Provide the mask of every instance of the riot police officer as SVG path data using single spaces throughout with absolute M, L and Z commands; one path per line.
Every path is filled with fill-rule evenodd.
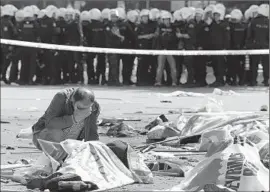
M 258 16 L 253 19 L 250 24 L 248 28 L 247 46 L 250 48 L 255 49 L 268 49 L 269 47 L 269 5 L 265 4 L 261 4 L 258 10 Z M 257 75 L 258 65 L 260 61 L 261 61 L 263 68 L 263 79 L 264 77 L 263 83 L 265 86 L 269 86 L 269 56 L 267 55 L 252 55 L 251 58 L 251 80 L 252 80 L 250 85 L 253 86 L 257 85 Z

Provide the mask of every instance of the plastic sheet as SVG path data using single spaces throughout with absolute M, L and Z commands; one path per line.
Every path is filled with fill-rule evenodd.
M 253 144 L 248 142 L 244 139 L 239 138 L 235 140 L 228 142 L 229 141 L 218 143 L 220 144 L 214 143 L 214 147 L 208 153 L 208 158 L 207 158 L 201 162 L 193 169 L 188 173 L 186 178 L 178 185 L 172 188 L 171 191 L 199 191 L 203 189 L 205 185 L 210 184 L 220 185 L 233 190 L 238 191 L 252 191 L 250 192 L 259 191 L 269 191 L 269 170 L 261 163 L 259 154 L 257 149 Z

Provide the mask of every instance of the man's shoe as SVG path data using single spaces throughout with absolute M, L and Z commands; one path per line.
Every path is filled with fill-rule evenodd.
M 225 86 L 223 85 L 225 84 L 220 82 L 216 81 L 208 86 L 213 87 L 220 87 Z
M 253 86 L 251 87 L 256 86 L 257 86 L 257 82 L 252 82 L 247 85 L 249 86 Z
M 194 83 L 186 83 L 182 85 L 182 87 L 187 88 L 195 88 L 196 86 L 196 84 Z
M 157 87 L 159 87 L 163 85 L 160 83 L 155 83 L 154 86 Z

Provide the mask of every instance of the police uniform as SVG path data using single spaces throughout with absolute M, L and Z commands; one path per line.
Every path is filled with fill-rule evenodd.
M 138 57 L 137 78 L 137 85 L 153 85 L 155 80 L 156 72 L 156 64 L 157 58 L 156 56 L 148 55 L 139 55 Z M 137 37 L 137 48 L 140 49 L 153 49 L 153 46 L 158 46 L 154 44 L 158 41 L 156 41 L 155 37 L 150 39 L 140 38 L 138 38 L 141 35 L 147 35 L 154 34 L 156 31 L 157 27 L 156 23 L 148 21 L 150 22 L 146 24 L 142 23 L 138 25 L 135 29 L 135 32 Z
M 88 76 L 90 81 L 91 83 L 91 79 L 95 84 L 99 84 L 100 75 L 102 79 L 102 84 L 104 84 L 106 80 L 105 78 L 106 62 L 106 58 L 104 53 L 100 53 L 96 54 L 97 53 L 90 53 L 88 59 L 87 66 L 88 64 Z M 95 20 L 91 20 L 93 21 L 90 24 L 90 30 L 88 31 L 84 31 L 84 34 L 88 33 L 88 38 L 87 36 L 89 46 L 94 47 L 99 47 L 101 48 L 106 46 L 105 37 L 105 27 L 103 22 Z M 95 74 L 94 68 L 94 64 L 93 62 L 95 57 L 97 57 L 96 73 Z
M 193 50 L 195 49 L 196 41 L 196 23 L 193 21 L 195 20 L 191 20 L 187 22 L 186 22 L 184 27 L 184 31 L 182 33 L 187 35 L 190 37 L 182 39 L 183 41 L 185 51 L 186 50 Z M 185 85 L 189 87 L 192 86 L 194 86 L 195 81 L 194 80 L 194 69 L 193 56 L 184 56 L 183 64 L 185 65 L 188 73 L 187 83 Z
M 21 56 L 22 54 L 21 61 L 21 66 L 19 84 L 33 84 L 33 78 L 36 72 L 36 56 L 37 50 L 34 48 L 24 48 L 22 49 L 21 50 Z M 30 20 L 26 20 L 21 23 L 21 24 L 19 28 L 19 39 L 20 37 L 22 41 L 36 42 L 38 41 L 38 29 L 36 21 Z
M 54 54 L 55 52 L 54 50 L 42 49 L 41 52 L 40 59 L 40 63 L 44 65 L 44 66 L 41 71 L 41 77 L 43 81 L 43 84 L 55 84 L 56 81 L 54 76 L 55 70 Z M 39 20 L 39 27 L 38 32 L 41 43 L 55 44 L 56 42 L 56 25 L 55 20 L 46 16 Z
M 159 46 L 161 50 L 176 50 L 177 46 L 176 41 L 177 43 L 176 32 L 175 28 L 173 25 L 167 26 L 163 24 L 161 24 L 158 29 L 159 39 Z M 176 70 L 176 66 L 174 58 L 172 55 L 166 55 L 168 56 L 163 55 L 159 55 L 158 58 L 158 64 L 156 76 L 156 85 L 160 85 L 162 80 L 162 77 L 166 60 L 169 62 L 171 75 L 173 84 L 176 85 L 177 83 Z
M 2 79 L 5 83 L 9 83 L 9 82 L 6 78 L 7 69 L 10 64 L 12 57 L 13 46 L 5 45 L 2 44 L 1 47 L 1 81 Z M 15 39 L 16 34 L 16 30 L 13 24 L 8 16 L 4 16 L 6 17 L 1 18 L 1 38 L 6 39 Z
M 248 28 L 247 46 L 252 49 L 268 49 L 269 47 L 269 20 L 268 18 L 261 15 L 258 15 L 257 17 L 252 20 Z M 257 84 L 257 75 L 258 65 L 260 61 L 261 61 L 263 68 L 263 76 L 264 80 L 263 83 L 267 86 L 268 86 L 269 74 L 269 55 L 252 55 L 251 58 L 251 86 L 253 86 Z
M 21 61 L 21 51 L 24 47 L 17 46 L 13 46 L 13 47 L 12 64 L 10 70 L 10 74 L 9 81 L 10 83 L 15 82 L 19 81 L 18 80 L 18 76 L 19 72 L 18 65 L 20 59 Z M 16 34 L 14 38 L 15 39 L 19 39 L 18 32 L 18 26 L 19 26 L 21 22 L 16 22 L 14 26 L 15 28 Z
M 228 61 L 227 65 L 228 69 L 228 77 L 230 78 L 229 80 L 230 85 L 237 85 L 237 77 L 239 78 L 239 82 L 242 82 L 243 80 L 244 68 L 244 61 L 245 57 L 242 55 L 237 55 L 235 56 L 228 56 Z M 237 23 L 230 23 L 231 35 L 231 39 L 230 48 L 233 50 L 243 50 L 245 47 L 246 34 L 247 30 L 247 26 L 245 23 L 239 22 Z
M 196 44 L 195 49 L 198 50 L 210 50 L 210 41 L 211 43 L 210 34 L 210 27 L 207 23 L 202 20 L 196 23 L 196 29 L 195 27 L 196 33 Z M 206 80 L 206 70 L 207 56 L 196 56 L 194 59 L 194 76 L 196 84 L 196 86 L 201 87 L 203 87 L 207 85 Z
M 123 84 L 126 85 L 131 85 L 132 83 L 131 79 L 132 71 L 134 64 L 135 55 L 122 54 L 121 57 L 123 64 L 122 74 L 123 80 Z M 123 48 L 126 49 L 135 49 L 136 45 L 136 35 L 134 29 L 135 31 L 136 26 L 135 24 L 129 21 L 125 22 L 124 22 L 127 28 L 128 28 L 127 32 L 126 37 L 123 43 Z
M 77 83 L 78 79 L 77 76 L 77 72 L 79 72 L 75 70 L 75 63 L 77 63 L 77 67 L 80 63 L 78 63 L 79 59 L 79 55 L 75 52 L 67 51 L 65 55 L 65 62 L 67 64 L 63 66 L 64 82 L 67 83 Z M 65 26 L 65 33 L 64 31 L 65 43 L 66 45 L 75 46 L 79 46 L 81 42 L 80 35 L 80 31 L 79 26 L 77 21 L 69 21 L 71 22 L 67 22 Z
M 224 50 L 229 49 L 230 39 L 230 27 L 227 23 L 223 21 L 218 21 L 220 22 L 213 21 L 211 25 L 210 33 L 211 39 L 211 46 L 212 50 Z M 224 56 L 213 56 L 212 58 L 212 62 L 215 78 L 216 76 L 216 80 L 213 84 L 209 85 L 215 87 L 220 86 L 224 86 L 225 84 L 224 79 L 226 67 L 225 64 L 225 60 Z
M 64 80 L 61 78 L 61 74 L 64 67 L 64 66 L 68 64 L 66 62 L 65 64 L 66 54 L 68 52 L 64 51 L 57 50 L 54 54 L 54 55 L 56 61 L 54 64 L 54 71 L 52 75 L 56 82 L 56 84 L 60 84 L 63 83 Z M 60 18 L 56 21 L 55 22 L 56 25 L 55 30 L 55 40 L 56 44 L 61 45 L 65 45 L 65 39 L 66 21 L 63 19 L 65 18 Z
M 180 84 L 180 81 L 183 68 L 183 64 L 184 56 L 179 55 L 178 57 L 178 55 L 173 57 L 175 57 L 176 64 L 177 76 L 178 83 Z M 183 31 L 185 27 L 185 22 L 183 21 L 175 21 L 174 24 L 176 31 L 177 32 L 183 33 Z M 182 39 L 178 39 L 177 44 L 177 50 L 183 50 L 184 48 L 184 43 Z
M 115 22 L 108 22 L 108 23 L 105 27 L 106 42 L 106 46 L 109 48 L 122 48 L 123 44 L 123 40 L 117 36 L 112 32 L 112 30 L 119 31 L 120 35 L 124 36 L 123 32 L 125 31 L 124 28 L 126 29 L 126 27 L 119 21 Z M 120 85 L 119 78 L 119 67 L 120 55 L 118 54 L 108 54 L 107 57 L 108 57 L 109 67 L 109 72 L 108 85 L 116 85 L 116 86 Z M 122 28 L 121 30 L 119 29 Z

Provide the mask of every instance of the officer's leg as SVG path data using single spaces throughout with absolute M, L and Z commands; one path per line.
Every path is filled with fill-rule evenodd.
M 130 85 L 131 83 L 131 79 L 132 71 L 134 63 L 134 56 L 132 55 L 125 55 L 121 58 L 123 58 L 123 68 L 122 72 L 123 78 L 123 83 L 126 85 Z
M 250 86 L 256 86 L 257 84 L 258 66 L 260 59 L 260 55 L 254 55 L 250 57 L 252 58 L 251 61 L 251 67 L 250 65 L 251 73 L 251 81 Z
M 57 76 L 59 69 L 58 70 L 58 65 L 59 65 L 57 61 L 58 57 L 58 52 L 54 51 L 53 51 L 50 56 L 51 56 L 50 63 L 49 73 L 48 75 L 50 79 L 50 85 L 56 85 L 57 83 Z
M 68 67 L 67 65 L 68 69 L 68 83 L 73 83 L 74 79 L 72 78 L 74 78 L 74 74 L 73 74 L 75 69 L 73 68 L 75 68 L 74 64 L 75 66 L 74 56 L 74 52 L 68 52 L 68 59 L 67 63 Z
M 182 67 L 183 59 L 185 57 L 181 56 L 175 56 L 176 65 L 177 75 L 177 80 L 178 82 L 176 83 L 180 84 L 181 75 L 182 73 L 183 65 Z
M 238 81 L 238 83 L 237 82 L 237 80 L 236 79 L 236 83 L 237 84 L 241 84 L 239 83 L 242 82 L 243 82 L 244 70 L 245 65 L 244 64 L 245 57 L 241 55 L 239 56 L 237 56 L 238 63 L 236 71 L 236 78 L 237 79 L 237 78 L 237 76 L 239 80 Z
M 222 56 L 213 56 L 213 61 L 212 59 L 213 64 L 214 74 L 216 78 L 216 80 L 213 84 L 209 85 L 213 87 L 224 86 L 225 82 L 224 84 L 224 76 L 225 72 L 224 63 L 224 57 Z
M 265 86 L 269 86 L 269 55 L 263 55 L 262 58 L 263 74 L 264 81 L 263 82 Z
M 206 80 L 206 57 L 204 56 L 195 56 L 194 59 L 194 64 L 193 62 L 194 70 L 194 76 L 196 84 L 196 85 L 200 87 L 205 86 L 207 85 Z
M 59 72 L 58 76 L 59 80 L 60 83 L 64 83 L 65 79 L 65 73 L 66 71 L 64 70 L 66 66 L 66 62 L 65 61 L 66 57 L 65 56 L 66 52 L 64 51 L 59 51 L 58 62 L 59 60 L 58 64 L 59 62 Z
M 10 65 L 11 59 L 11 55 L 9 51 L 7 50 L 9 49 L 5 49 L 3 57 L 1 73 L 2 79 L 5 83 L 9 83 L 6 77 L 7 73 L 8 66 Z
M 82 58 L 83 60 L 82 53 L 80 52 L 76 52 L 76 55 L 75 55 L 77 67 L 76 72 L 76 82 L 81 82 L 82 84 L 83 80 L 83 62 Z
M 50 84 L 50 80 L 51 80 L 50 78 L 52 74 L 51 75 L 52 66 L 53 68 L 52 57 L 52 52 L 49 50 L 45 50 L 44 53 L 44 65 L 45 63 L 44 72 L 44 78 L 46 83 L 44 84 Z
M 228 74 L 227 74 L 229 79 L 226 79 L 228 84 L 231 85 L 237 85 L 237 77 L 240 71 L 240 60 L 239 56 L 235 55 L 237 56 L 230 56 L 226 57 L 228 58 L 227 67 L 228 65 Z
M 167 79 L 166 80 L 165 84 L 168 86 L 172 85 L 171 71 L 170 67 L 171 68 L 170 64 L 168 60 L 168 58 L 165 63 L 165 70 Z
M 96 54 L 94 53 L 89 53 L 87 59 L 87 66 L 88 80 L 89 84 L 93 84 L 95 83 L 95 79 L 94 64 L 96 56 Z
M 157 68 L 157 56 L 155 56 L 147 55 L 147 63 L 146 63 L 147 65 L 145 69 L 146 69 L 146 73 L 149 69 L 150 67 L 150 73 L 148 73 L 149 78 L 148 79 L 148 84 L 150 85 L 154 85 L 155 83 Z
M 234 77 L 235 75 L 235 71 L 236 73 L 235 68 L 236 68 L 235 66 L 237 62 L 237 58 L 236 57 L 238 56 L 228 56 L 227 58 L 228 60 L 227 65 L 226 78 L 226 82 L 228 85 L 232 85 L 232 80 L 236 77 Z
M 28 60 L 28 52 L 27 48 L 24 48 L 22 52 L 21 63 L 20 76 L 19 81 L 18 83 L 22 85 L 26 84 L 27 80 L 27 74 L 28 76 L 27 70 L 28 72 L 27 66 L 28 62 L 27 64 Z
M 128 55 L 121 55 L 122 63 L 123 64 L 122 71 L 123 83 L 124 85 L 128 85 L 129 84 L 129 80 L 130 80 L 128 76 L 129 75 L 128 73 L 129 69 L 129 65 L 131 65 L 129 62 Z
M 116 85 L 119 80 L 119 56 L 115 54 L 110 54 L 108 55 L 109 63 L 109 80 L 108 85 Z
M 29 76 L 28 81 L 29 85 L 33 85 L 34 81 L 33 83 L 33 79 L 36 73 L 36 65 L 37 67 L 36 60 L 36 49 L 31 49 L 31 51 L 30 49 L 31 53 L 29 53 Z
M 172 84 L 169 84 L 174 86 L 177 85 L 177 78 L 176 65 L 174 57 L 175 56 L 169 55 L 167 56 L 167 60 L 170 66 L 170 71 L 171 77 L 170 75 L 172 82 Z
M 18 49 L 20 48 L 16 48 L 14 51 L 14 54 L 12 58 L 12 64 L 10 70 L 10 74 L 9 81 L 12 82 L 16 82 L 18 78 L 18 69 L 19 55 L 19 51 Z
M 188 75 L 187 81 L 186 85 L 189 86 L 194 85 L 194 75 L 193 60 L 193 56 L 185 56 L 184 59 L 184 65 L 186 66 Z
M 68 61 L 70 53 L 71 52 L 63 51 L 62 54 L 62 67 L 63 77 L 63 81 L 61 81 L 65 84 L 68 83 L 69 80 L 67 79 L 69 78 L 68 75 L 68 67 L 69 63 L 68 62 L 70 61 Z
M 96 75 L 96 79 L 97 83 L 99 83 L 100 75 L 102 78 L 101 83 L 102 85 L 105 84 L 106 80 L 105 76 L 106 68 L 106 55 L 101 53 L 102 54 L 98 54 L 97 60 Z
M 224 84 L 224 79 L 226 67 L 225 65 L 226 65 L 224 56 L 218 56 L 217 61 L 218 59 L 218 64 L 217 68 L 218 72 L 218 81 L 222 84 Z
M 147 76 L 147 69 L 146 71 L 147 60 L 148 56 L 144 55 L 141 56 L 139 56 L 138 59 L 137 74 L 136 72 L 137 80 L 137 84 L 138 86 L 143 85 L 147 82 L 144 82 L 146 78 L 144 77 Z
M 164 68 L 166 60 L 166 56 L 164 55 L 159 55 L 158 58 L 158 65 L 156 75 L 156 84 L 154 85 L 159 85 L 157 86 L 161 85 L 162 81 L 162 77 L 164 70 Z

